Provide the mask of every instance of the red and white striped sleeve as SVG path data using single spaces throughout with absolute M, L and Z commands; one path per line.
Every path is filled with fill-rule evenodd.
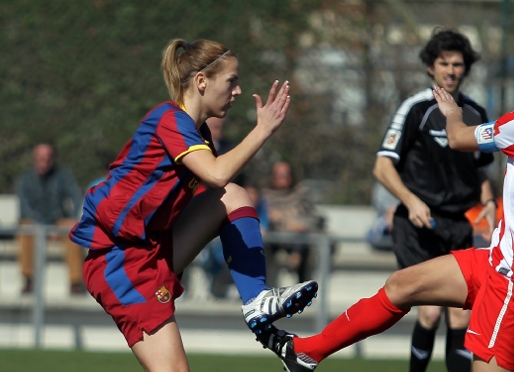
M 494 127 L 494 141 L 497 147 L 505 154 L 510 157 L 514 157 L 514 111 L 512 111 L 503 115 L 496 120 Z

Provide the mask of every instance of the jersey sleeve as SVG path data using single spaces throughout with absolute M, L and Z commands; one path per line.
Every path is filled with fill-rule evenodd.
M 502 116 L 496 120 L 494 127 L 494 140 L 496 145 L 503 153 L 509 157 L 514 157 L 514 110 Z
M 156 134 L 159 140 L 176 163 L 181 163 L 181 159 L 187 154 L 194 151 L 203 150 L 212 151 L 207 143 L 201 136 L 198 131 L 194 122 L 185 112 L 176 110 L 171 110 L 162 117 L 159 123 Z
M 383 156 L 393 158 L 395 162 L 398 162 L 401 158 L 411 147 L 415 141 L 417 131 L 422 119 L 422 115 L 416 108 L 404 102 L 396 111 L 385 133 L 379 150 L 376 156 Z

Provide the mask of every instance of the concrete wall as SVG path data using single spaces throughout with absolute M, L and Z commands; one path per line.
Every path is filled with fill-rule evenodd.
M 17 196 L 13 194 L 0 194 L 0 225 L 13 225 L 17 224 L 18 220 L 19 212 L 19 202 Z
M 319 213 L 326 217 L 327 231 L 328 232 L 333 235 L 348 238 L 364 238 L 367 232 L 372 225 L 376 215 L 374 208 L 370 206 L 356 206 L 334 205 L 318 205 Z
M 360 238 L 364 237 L 367 231 L 371 226 L 376 215 L 374 209 L 370 206 L 355 206 L 333 205 L 318 205 L 318 212 L 326 218 L 327 233 L 328 232 L 336 236 L 343 236 L 349 238 Z M 17 223 L 19 214 L 19 201 L 15 194 L 0 194 L 0 225 L 13 225 Z

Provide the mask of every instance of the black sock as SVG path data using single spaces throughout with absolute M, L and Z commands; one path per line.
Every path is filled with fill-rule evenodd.
M 471 354 L 464 346 L 464 341 L 466 330 L 466 328 L 460 329 L 455 329 L 447 328 L 446 353 L 446 364 L 448 372 L 467 372 L 471 371 L 472 359 Z
M 421 324 L 417 321 L 413 331 L 412 338 L 410 365 L 410 372 L 424 372 L 426 369 L 431 358 L 434 346 L 434 342 L 437 328 L 431 329 L 427 329 L 421 326 Z

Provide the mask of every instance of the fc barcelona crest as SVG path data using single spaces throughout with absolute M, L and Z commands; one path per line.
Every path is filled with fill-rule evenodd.
M 171 298 L 171 294 L 169 290 L 163 285 L 154 293 L 156 297 L 159 302 L 164 304 L 170 302 Z

